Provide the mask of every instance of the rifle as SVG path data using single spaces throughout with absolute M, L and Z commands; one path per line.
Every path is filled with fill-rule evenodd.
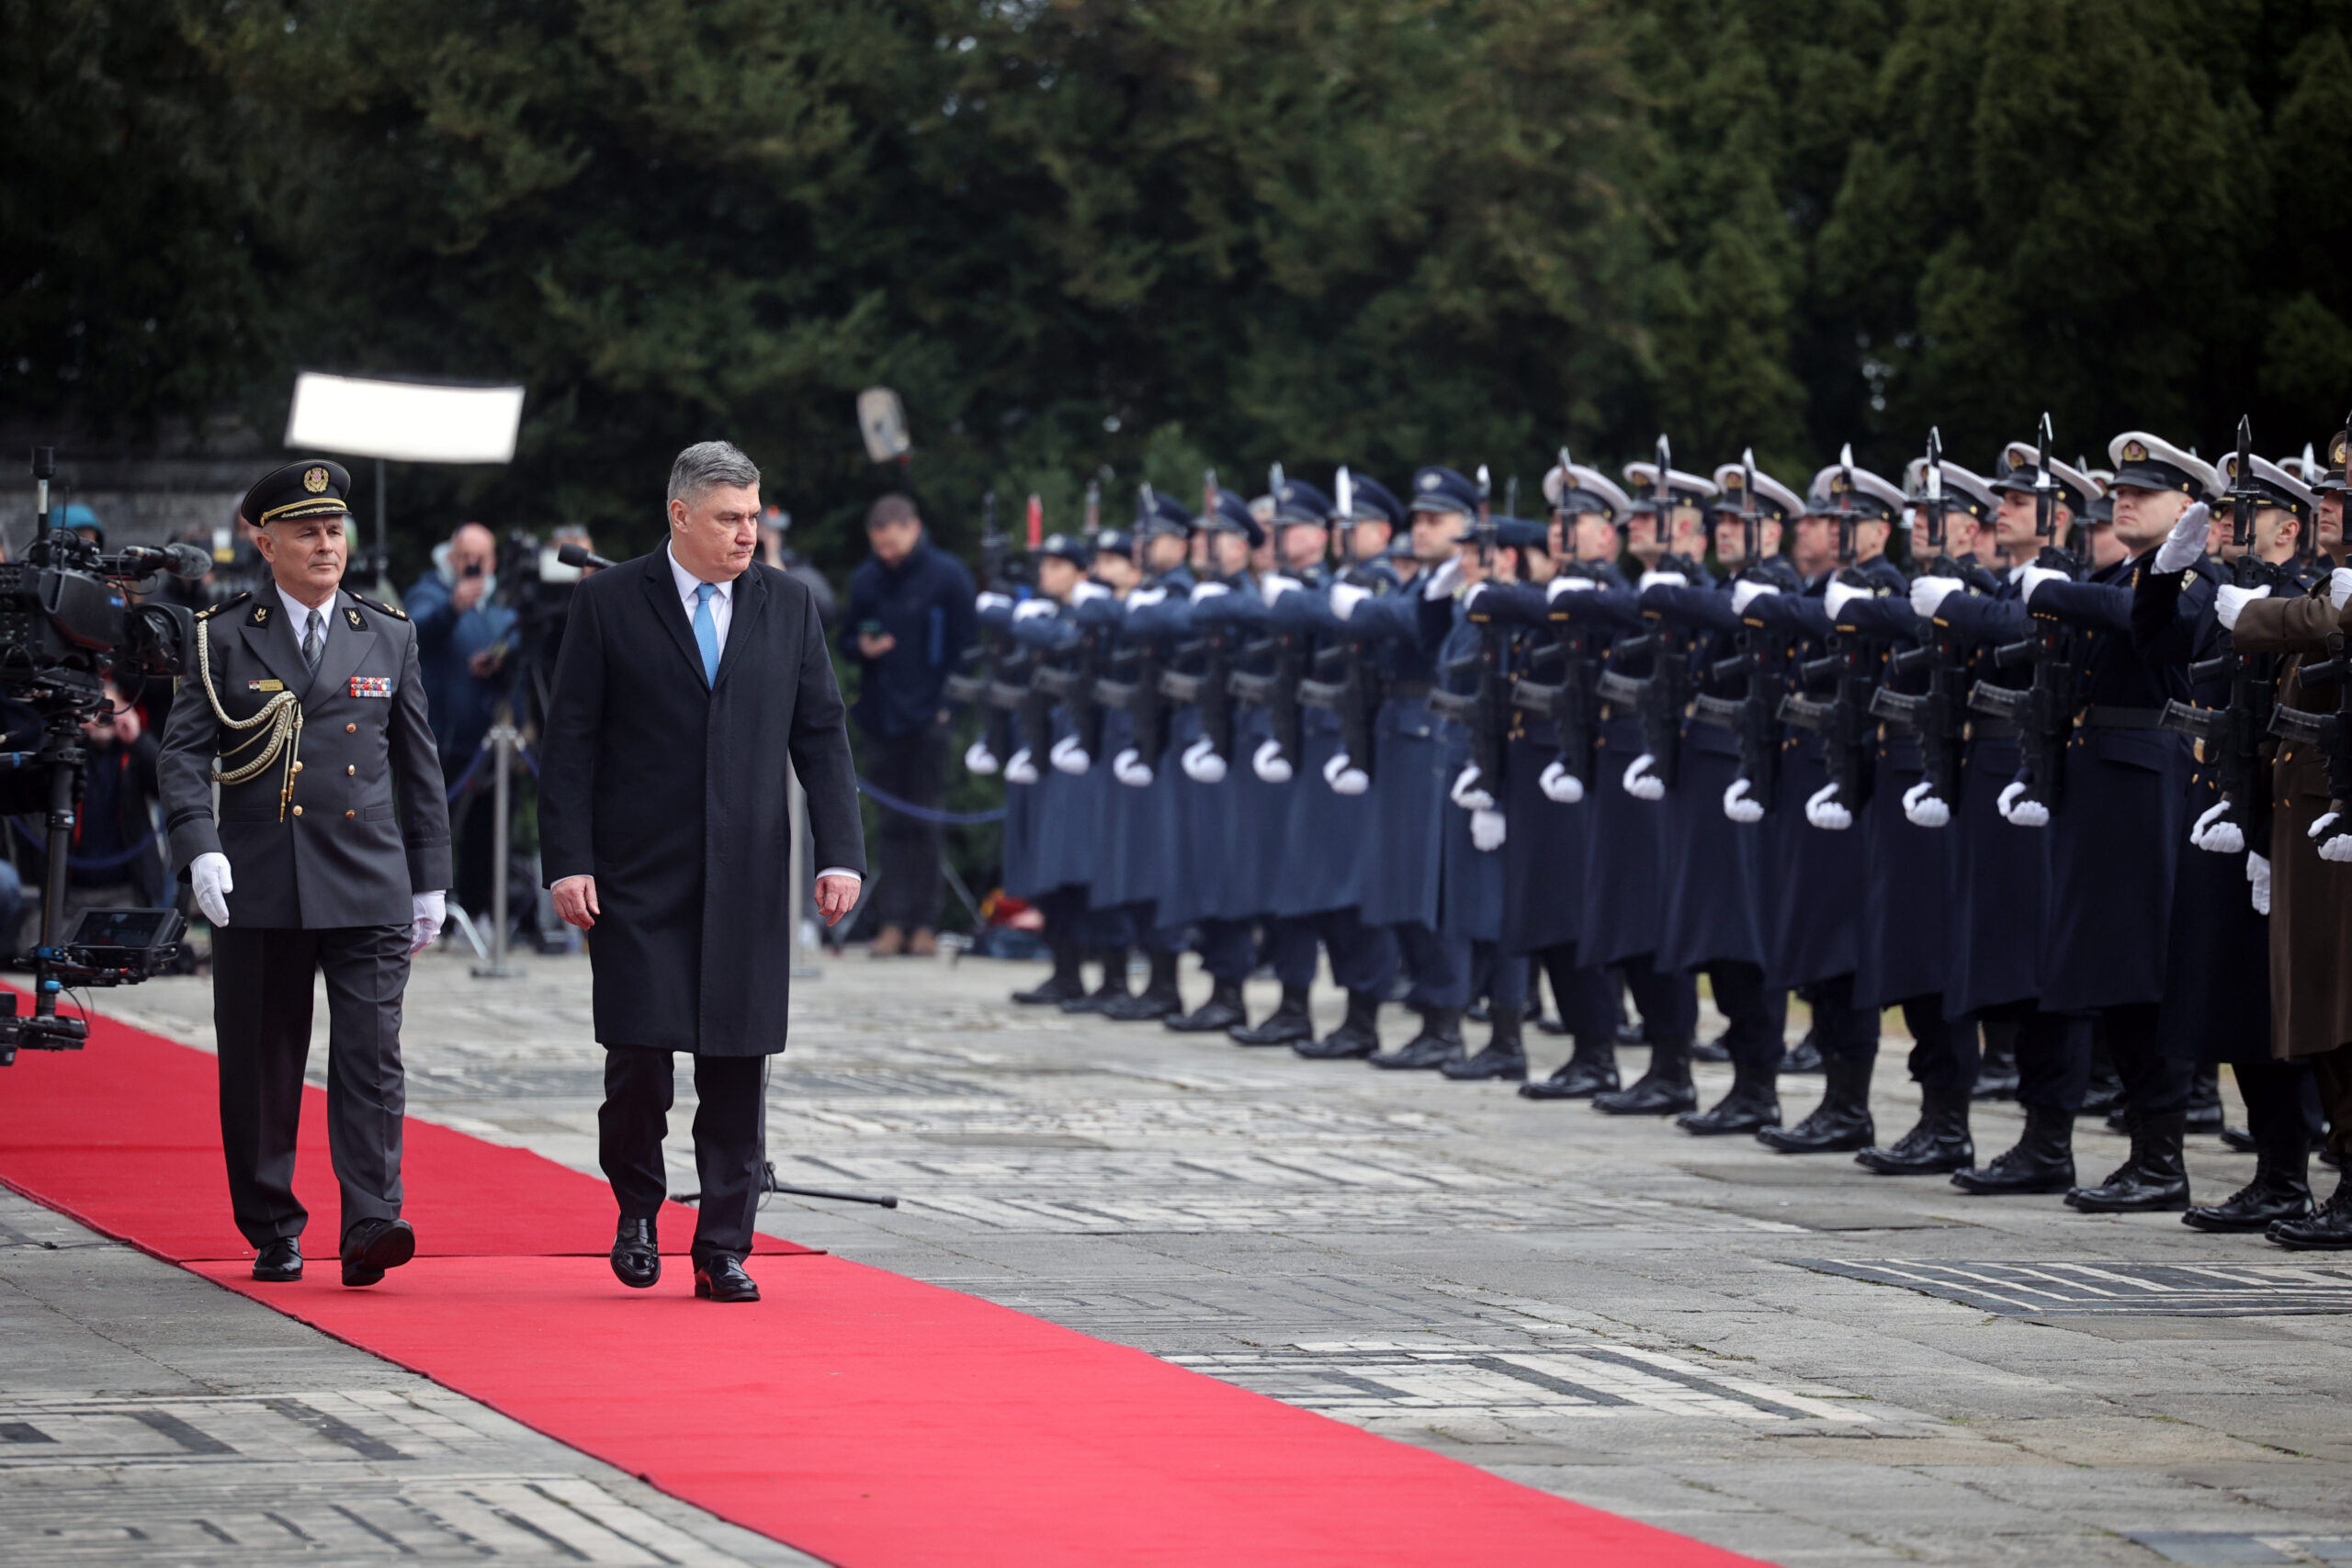
M 1099 628 L 1084 627 L 1069 666 L 1058 667 L 1039 661 L 1031 677 L 1032 689 L 1064 707 L 1074 736 L 1089 758 L 1101 758 L 1105 715 L 1098 693 L 1102 663 Z
M 1731 731 L 1738 743 L 1742 777 L 1748 781 L 1748 796 L 1768 812 L 1776 806 L 1781 749 L 1779 710 L 1785 688 L 1785 647 L 1776 646 L 1761 621 L 1744 617 L 1736 653 L 1710 666 L 1710 677 L 1718 682 L 1747 681 L 1747 691 L 1739 700 L 1719 698 L 1702 694 L 1692 699 L 1692 719 Z M 1743 451 L 1743 502 L 1741 515 L 1745 549 L 1741 577 L 1762 577 L 1761 525 L 1753 454 L 1752 447 Z
M 1996 668 L 2031 665 L 2031 683 L 2022 691 L 1975 682 L 1968 697 L 1971 709 L 2012 720 L 2018 727 L 2025 787 L 2021 798 L 2054 811 L 2063 785 L 2064 754 L 2081 703 L 2079 676 L 2073 664 L 2073 639 L 2067 627 L 2052 616 L 2032 616 L 2033 629 L 2027 638 L 1994 649 Z M 2037 431 L 2036 536 L 2041 547 L 2036 564 L 2078 577 L 2084 563 L 2056 542 L 2054 478 L 2050 468 L 2052 435 L 2051 418 L 2045 411 Z
M 1203 659 L 1204 668 L 1196 674 L 1162 670 L 1158 678 L 1159 693 L 1171 703 L 1195 707 L 1199 716 L 1202 738 L 1209 741 L 1214 754 L 1230 764 L 1233 755 L 1234 725 L 1232 705 L 1233 649 L 1229 628 L 1222 622 L 1199 639 L 1179 644 L 1173 651 L 1178 659 Z
M 2315 747 L 2324 758 L 2331 811 L 2341 817 L 2352 808 L 2352 652 L 2340 634 L 2328 637 L 2329 660 L 2298 669 L 2302 687 L 2335 685 L 2339 702 L 2334 713 L 2311 712 L 2279 705 L 2271 713 L 2268 733 L 2289 741 Z
M 2228 679 L 2231 696 L 2219 711 L 2176 700 L 2169 701 L 2159 722 L 2165 729 L 2189 736 L 2199 743 L 2200 760 L 2211 761 L 2227 811 L 2224 818 L 2238 827 L 2248 844 L 2256 841 L 2257 821 L 2267 807 L 2260 750 L 2270 734 L 2276 698 L 2274 657 L 2239 654 L 2233 646 L 2214 658 L 2189 665 L 2188 677 L 2195 685 Z M 2233 570 L 2236 586 L 2278 585 L 2287 575 L 2257 557 L 2255 548 L 2255 515 L 2262 498 L 2252 469 L 2250 419 L 2242 416 L 2230 499 L 2233 510 L 2233 543 L 2240 551 Z
M 1315 679 L 1300 679 L 1295 688 L 1298 704 L 1334 713 L 1339 719 L 1340 749 L 1368 779 L 1374 775 L 1374 727 L 1381 698 L 1378 676 L 1362 639 L 1351 637 L 1339 646 L 1318 650 L 1314 660 Z
M 1437 690 L 1429 694 L 1428 706 L 1434 715 L 1465 726 L 1470 735 L 1470 761 L 1476 773 L 1476 784 L 1500 800 L 1503 784 L 1510 694 L 1502 668 L 1506 629 L 1474 609 L 1469 615 L 1478 633 L 1479 648 L 1476 654 L 1448 662 L 1447 674 L 1475 676 L 1475 691 L 1466 694 Z M 1497 529 L 1490 510 L 1489 469 L 1483 464 L 1476 469 L 1477 510 L 1473 534 L 1482 567 L 1492 568 Z
M 1157 769 L 1168 743 L 1169 713 L 1162 688 L 1166 674 L 1157 641 L 1144 638 L 1122 648 L 1108 660 L 1111 670 L 1133 669 L 1132 679 L 1120 681 L 1105 677 L 1095 681 L 1093 699 L 1102 707 L 1117 709 L 1128 715 L 1134 745 L 1144 762 Z
M 1887 664 L 1891 675 L 1908 675 L 1925 668 L 1929 682 L 1925 694 L 1903 694 L 1883 684 L 1871 696 L 1870 713 L 1919 737 L 1925 773 L 1932 795 L 1951 808 L 1958 806 L 1964 776 L 1962 764 L 1969 719 L 1964 682 L 1967 651 L 1949 628 L 1931 628 L 1931 636 L 1920 647 L 1891 652 Z M 1927 445 L 1924 483 L 1928 547 L 1933 553 L 1929 575 L 1956 578 L 1965 575 L 1949 553 L 1939 429 L 1931 427 Z
M 1614 706 L 1633 709 L 1641 723 L 1644 750 L 1651 755 L 1656 776 L 1670 790 L 1678 783 L 1682 716 L 1693 704 L 1689 653 L 1674 628 L 1654 615 L 1651 629 L 1618 643 L 1612 651 L 1634 658 L 1649 656 L 1650 674 L 1638 680 L 1613 671 L 1602 672 L 1595 685 L 1598 697 Z M 1687 576 L 1697 571 L 1696 564 L 1672 555 L 1670 548 L 1670 446 L 1663 434 L 1657 442 L 1652 499 L 1657 537 L 1662 551 L 1657 570 L 1681 570 Z

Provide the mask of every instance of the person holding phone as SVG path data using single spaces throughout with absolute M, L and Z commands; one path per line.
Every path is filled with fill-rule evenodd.
M 484 524 L 469 521 L 433 551 L 434 567 L 407 592 L 402 604 L 415 625 L 421 668 L 444 774 L 454 783 L 464 775 L 479 752 L 510 681 L 506 657 L 516 635 L 517 612 L 499 600 L 498 536 Z M 456 901 L 470 913 L 484 910 L 490 903 L 495 845 L 494 807 L 488 788 L 469 788 L 452 806 L 452 828 L 457 845 Z M 482 785 L 491 780 L 487 761 L 475 773 Z

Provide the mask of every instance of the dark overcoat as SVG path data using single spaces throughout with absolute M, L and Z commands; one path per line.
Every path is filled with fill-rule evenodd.
M 540 827 L 546 882 L 593 874 L 601 908 L 591 936 L 595 1032 L 599 1042 L 725 1056 L 768 1055 L 783 1051 L 792 940 L 787 762 L 807 790 L 813 868 L 866 869 L 842 704 L 811 594 L 803 582 L 759 563 L 735 580 L 731 619 L 716 680 L 707 682 L 665 548 L 589 577 L 578 589 L 550 699 L 541 761 Z

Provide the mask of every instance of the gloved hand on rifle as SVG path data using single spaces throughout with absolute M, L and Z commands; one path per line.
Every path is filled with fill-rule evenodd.
M 988 738 L 984 734 L 970 745 L 964 755 L 965 764 L 969 772 L 978 776 L 989 776 L 998 772 L 1002 762 L 989 748 Z
M 2308 838 L 2316 847 L 2316 852 L 2322 860 L 2335 863 L 2352 863 L 2352 831 L 2342 827 L 2342 813 L 2329 811 L 2317 819 L 2308 832 Z
M 2069 581 L 2068 574 L 2057 570 L 2032 565 L 2028 565 L 2023 568 L 2019 576 L 2021 600 L 2030 607 L 2034 593 L 2041 587 L 2050 582 Z
M 1539 787 L 1548 799 L 1555 803 L 1578 804 L 1584 797 L 1584 784 L 1556 758 L 1546 766 L 1539 776 Z
M 1025 785 L 1036 784 L 1040 776 L 1030 748 L 1023 746 L 1017 749 L 1005 764 L 1003 772 L 1007 782 Z
M 1623 791 L 1634 798 L 1649 801 L 1662 800 L 1666 792 L 1665 781 L 1655 772 L 1656 759 L 1653 753 L 1645 752 L 1636 757 L 1625 769 L 1622 781 Z
M 1349 620 L 1356 606 L 1374 595 L 1370 591 L 1350 583 L 1334 583 L 1329 590 L 1329 604 L 1335 618 L 1342 622 Z
M 1645 591 L 1655 586 L 1687 586 L 1688 579 L 1685 574 L 1678 571 L 1649 570 L 1641 573 L 1637 585 L 1639 590 Z
M 1227 761 L 1217 753 L 1214 741 L 1204 737 L 1192 742 L 1182 754 L 1181 764 L 1185 775 L 1196 783 L 1212 785 L 1222 783 L 1227 772 Z
M 2246 848 L 2243 832 L 2236 823 L 2226 819 L 2233 805 L 2224 799 L 2209 807 L 2197 818 L 2190 834 L 2191 845 L 2206 852 L 2222 854 L 2236 854 Z
M 1866 601 L 1875 596 L 1871 590 L 1848 584 L 1833 577 L 1825 589 L 1824 601 L 1825 609 L 1833 626 L 1839 621 L 1845 609 L 1856 601 Z
M 1059 608 L 1058 603 L 1051 599 L 1039 597 L 1021 601 L 1012 610 L 1012 618 L 1015 623 L 1041 617 L 1048 617 L 1057 614 Z
M 2251 905 L 2259 915 L 2269 916 L 2272 907 L 2271 869 L 2267 859 L 2258 853 L 2248 853 L 2246 873 L 2251 886 Z
M 2205 502 L 2198 502 L 2185 510 L 2156 553 L 2154 569 L 2161 575 L 2174 574 L 2191 567 L 2203 557 L 2210 530 L 2211 510 Z
M 1445 562 L 1430 573 L 1422 592 L 1423 599 L 1433 602 L 1450 597 L 1460 583 L 1462 577 L 1462 568 L 1458 557 Z
M 1805 807 L 1806 820 L 1813 826 L 1825 830 L 1840 831 L 1851 828 L 1853 818 L 1851 810 L 1838 799 L 1839 784 L 1833 783 L 1822 787 L 1808 797 Z
M 2340 611 L 2352 600 L 2352 569 L 2337 568 L 2331 571 L 2328 582 L 2328 595 L 2331 607 Z
M 2272 589 L 2267 584 L 2250 588 L 2241 587 L 2234 584 L 2223 584 L 2216 591 L 2216 615 L 2224 629 L 2233 631 L 2246 604 L 2269 596 Z
M 1600 585 L 1589 578 L 1578 576 L 1561 576 L 1554 579 L 1546 587 L 1547 603 L 1556 599 L 1565 593 L 1596 590 Z
M 1458 807 L 1472 811 L 1493 810 L 1497 802 L 1476 763 L 1464 766 L 1450 788 L 1449 798 Z
M 1910 602 L 1915 614 L 1924 619 L 1932 619 L 1951 594 L 1964 592 L 1965 585 L 1960 579 L 1923 574 L 1910 584 Z
M 2050 819 L 2049 808 L 2040 801 L 2023 798 L 2030 786 L 2026 781 L 2017 780 L 2003 788 L 1996 804 L 2002 817 L 2013 826 L 2034 828 L 2046 827 Z
M 1473 845 L 1476 850 L 1490 852 L 1499 849 L 1506 840 L 1506 819 L 1502 813 L 1489 808 L 1472 811 L 1470 824 Z
M 1723 798 L 1723 809 L 1727 818 L 1737 823 L 1749 824 L 1760 821 L 1766 814 L 1763 804 L 1752 796 L 1750 780 L 1739 777 L 1727 788 Z
M 1935 794 L 1933 781 L 1924 779 L 1903 793 L 1902 803 L 1906 819 L 1916 826 L 1930 829 L 1941 829 L 1951 821 L 1951 807 Z
M 1263 782 L 1273 784 L 1286 784 L 1295 776 L 1291 762 L 1283 756 L 1282 744 L 1278 739 L 1268 739 L 1258 746 L 1252 755 L 1251 763 L 1253 773 Z
M 1148 787 L 1154 782 L 1155 771 L 1143 758 L 1137 748 L 1130 747 L 1120 750 L 1113 759 L 1112 773 L 1120 784 L 1132 787 Z
M 1779 593 L 1780 590 L 1773 584 L 1750 581 L 1741 581 L 1735 583 L 1732 590 L 1732 605 L 1735 615 L 1743 615 L 1753 601 L 1761 596 Z
M 1049 751 L 1049 761 L 1057 770 L 1069 775 L 1082 775 L 1091 768 L 1092 759 L 1076 736 L 1068 736 L 1056 740 Z
M 1355 764 L 1348 754 L 1343 751 L 1334 755 L 1324 766 L 1323 776 L 1334 793 L 1343 795 L 1361 795 L 1368 790 L 1370 780 L 1368 774 Z

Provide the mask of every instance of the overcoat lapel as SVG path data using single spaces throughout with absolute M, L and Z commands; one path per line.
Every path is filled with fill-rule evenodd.
M 309 687 L 311 673 L 301 658 L 295 628 L 288 622 L 283 605 L 274 592 L 263 606 L 268 611 L 264 626 L 253 626 L 251 611 L 240 620 L 240 631 L 248 648 L 291 692 L 301 693 Z
M 731 590 L 732 610 L 727 638 L 723 649 L 717 680 L 723 682 L 730 671 L 750 655 L 742 651 L 752 645 L 761 617 L 767 606 L 768 592 L 755 563 L 735 580 Z
M 686 615 L 682 599 L 675 591 L 666 545 L 647 558 L 648 569 L 641 579 L 658 621 L 665 627 L 682 656 L 685 659 L 698 683 L 703 683 L 702 657 L 694 638 L 692 625 Z

